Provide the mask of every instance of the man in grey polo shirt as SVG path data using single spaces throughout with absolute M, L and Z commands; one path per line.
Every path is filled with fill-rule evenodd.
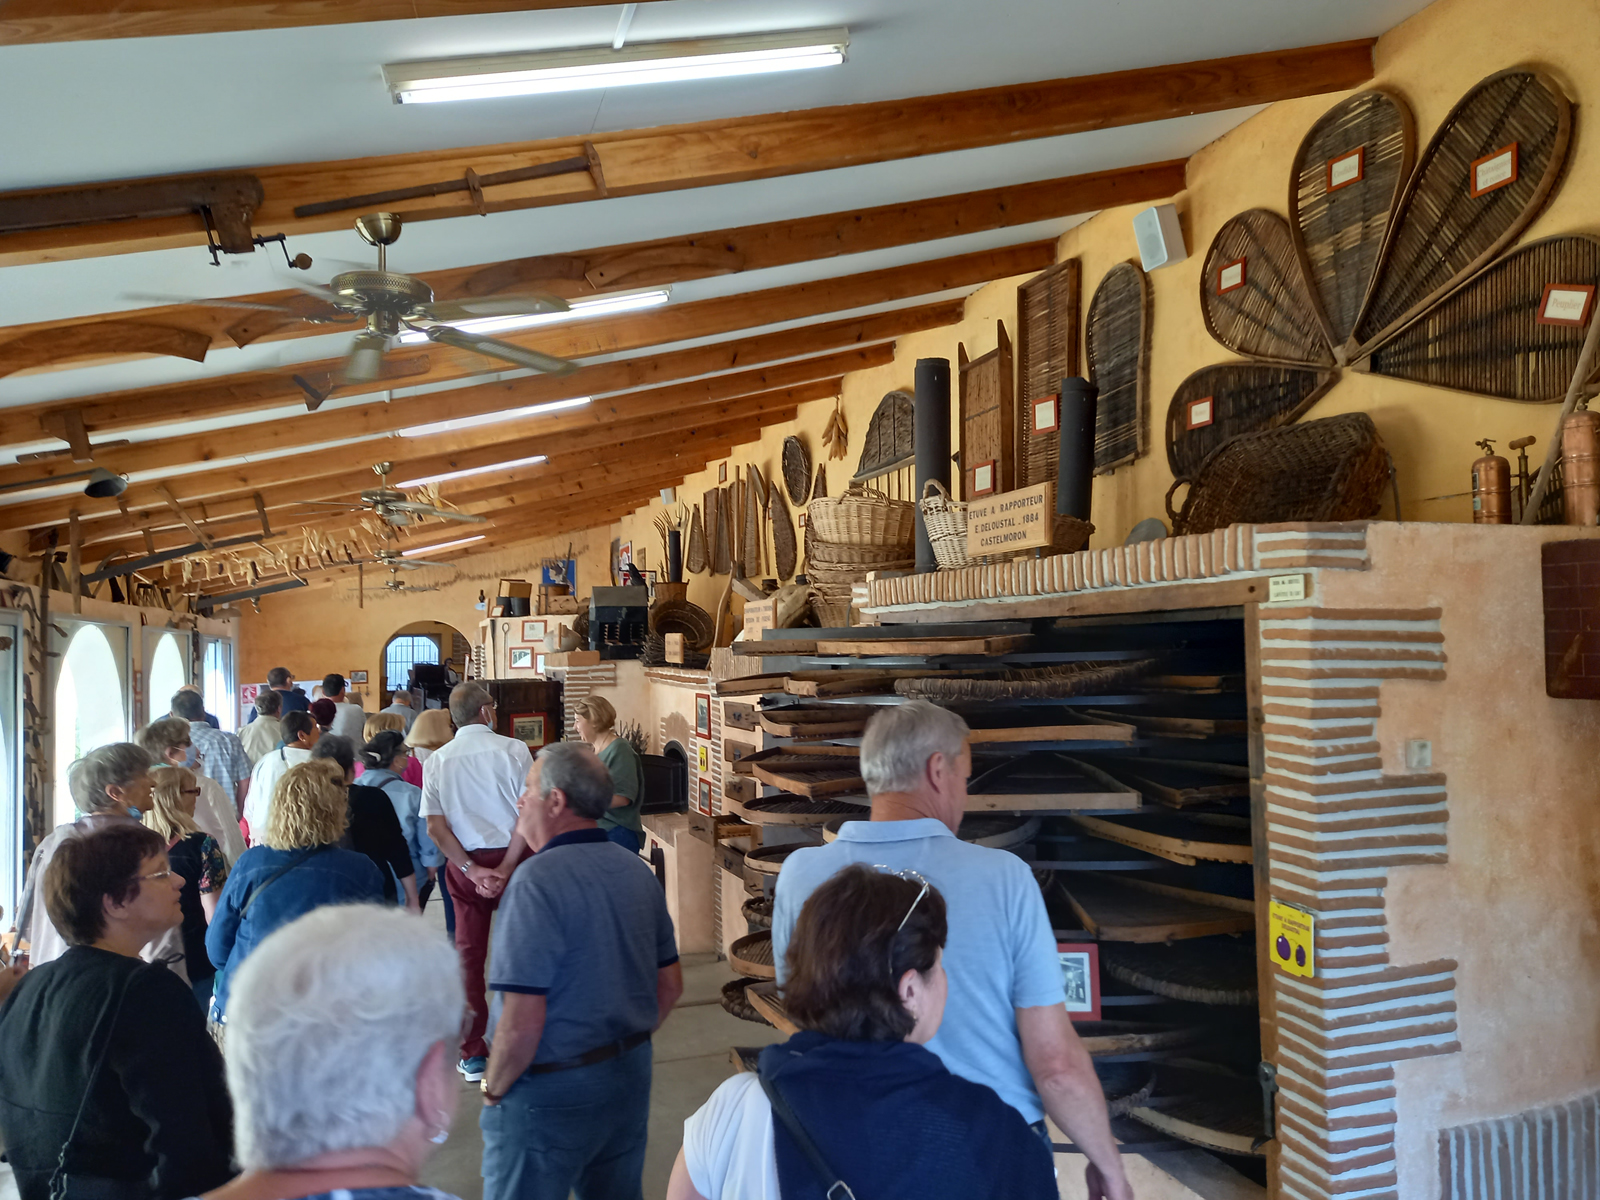
M 948 937 L 942 959 L 948 979 L 948 997 L 940 1030 L 927 1045 L 954 1074 L 988 1086 L 1040 1129 L 1046 1112 L 1087 1155 L 1087 1193 L 1091 1200 L 1130 1200 L 1132 1196 L 1110 1128 L 1101 1085 L 1065 1010 L 1063 981 L 1051 926 L 1041 894 L 1026 863 L 1013 854 L 961 842 L 955 835 L 964 814 L 971 763 L 968 728 L 960 716 L 920 699 L 880 711 L 868 724 L 861 748 L 861 769 L 872 801 L 871 820 L 847 823 L 832 844 L 794 852 L 785 861 L 777 883 L 772 928 L 774 957 L 781 986 L 786 974 L 785 953 L 802 905 L 816 887 L 852 862 L 913 872 L 940 890 L 947 902 Z
M 566 1200 L 573 1190 L 581 1200 L 642 1200 L 642 1171 L 646 1147 L 652 1067 L 651 1037 L 683 992 L 682 973 L 662 889 L 645 861 L 609 840 L 596 822 L 611 806 L 614 790 L 609 773 L 586 743 L 561 741 L 539 752 L 518 802 L 517 831 L 536 852 L 517 867 L 503 891 L 493 936 L 489 988 L 501 996 L 483 1083 L 484 1200 Z

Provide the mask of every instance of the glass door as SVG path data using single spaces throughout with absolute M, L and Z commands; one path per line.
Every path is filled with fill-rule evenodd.
M 89 751 L 108 744 L 128 740 L 132 733 L 129 658 L 129 629 L 126 625 L 53 618 L 51 623 L 66 635 L 64 645 L 59 634 L 51 639 L 60 647 L 60 658 L 55 661 L 54 740 L 55 748 L 52 826 L 72 821 L 76 810 L 70 792 L 69 777 L 70 765 Z
M 237 733 L 240 715 L 235 678 L 235 666 L 234 643 L 230 640 L 201 636 L 202 676 L 200 683 L 208 711 L 215 715 L 224 731 Z
M 145 691 L 143 717 L 146 722 L 168 714 L 173 694 L 181 688 L 191 683 L 191 633 L 184 630 L 146 628 L 143 633 Z

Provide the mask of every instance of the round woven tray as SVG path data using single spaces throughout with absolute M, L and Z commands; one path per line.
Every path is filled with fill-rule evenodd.
M 785 794 L 745 801 L 739 801 L 725 797 L 725 807 L 754 824 L 823 825 L 838 816 L 867 815 L 869 810 L 866 806 L 829 799 L 811 799 Z
M 727 1012 L 741 1019 L 770 1026 L 769 1022 L 750 1005 L 744 992 L 748 985 L 760 981 L 748 978 L 738 978 L 728 982 L 721 988 L 721 1004 Z
M 684 634 L 686 648 L 702 652 L 709 649 L 714 639 L 714 619 L 702 608 L 686 600 L 659 600 L 648 609 L 649 633 L 663 635 L 674 632 Z
M 1153 1067 L 1146 1063 L 1123 1063 L 1095 1062 L 1094 1066 L 1107 1102 L 1109 1116 L 1123 1116 L 1130 1109 L 1144 1104 L 1153 1092 L 1155 1080 Z
M 752 979 L 773 981 L 776 977 L 773 955 L 771 929 L 747 935 L 735 940 L 729 948 L 729 959 L 731 968 Z
M 1149 658 L 1106 664 L 1083 663 L 1039 668 L 1024 668 L 1005 672 L 997 678 L 940 675 L 896 680 L 895 689 L 899 695 L 925 698 L 936 702 L 1011 699 L 1061 698 L 1105 693 L 1114 688 L 1128 686 L 1155 669 L 1158 659 Z
M 1171 945 L 1101 942 L 1100 962 L 1107 973 L 1117 980 L 1172 999 L 1216 1005 L 1252 1006 L 1258 1003 L 1257 964 L 1252 946 L 1225 938 L 1203 938 L 1176 942 Z
M 775 875 L 779 873 L 783 862 L 789 854 L 804 846 L 797 844 L 789 844 L 762 848 L 745 853 L 744 860 L 745 869 L 761 874 Z
M 968 815 L 962 821 L 958 836 L 964 842 L 994 848 L 1006 848 L 1029 841 L 1037 834 L 1041 826 L 1041 818 L 1033 817 Z M 846 815 L 833 818 L 823 826 L 824 842 L 835 841 L 844 825 L 851 821 L 869 819 L 869 814 L 864 810 L 860 815 Z
M 854 546 L 893 546 L 909 544 L 914 542 L 916 505 L 911 501 L 893 500 L 874 489 L 855 484 L 841 497 L 812 498 L 809 508 L 810 520 L 820 540 Z
M 741 907 L 741 913 L 753 930 L 770 930 L 772 924 L 773 902 L 770 898 L 752 898 L 745 900 Z

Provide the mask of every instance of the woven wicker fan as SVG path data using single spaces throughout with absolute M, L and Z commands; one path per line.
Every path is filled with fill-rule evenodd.
M 772 526 L 772 544 L 777 576 L 781 581 L 791 578 L 796 570 L 798 550 L 794 528 L 782 493 L 775 483 L 769 485 L 768 515 Z
M 1399 98 L 1377 90 L 1355 94 L 1328 111 L 1309 131 L 1297 151 L 1290 186 L 1291 231 L 1297 254 L 1327 336 L 1341 361 L 1369 290 L 1394 207 L 1412 168 L 1415 146 L 1414 124 L 1410 111 Z
M 691 573 L 701 573 L 709 566 L 705 531 L 702 521 L 700 505 L 694 505 L 692 511 L 689 536 L 685 559 L 685 567 Z
M 1089 377 L 1098 389 L 1094 465 L 1097 473 L 1105 473 L 1148 452 L 1148 407 L 1147 384 L 1150 348 L 1150 293 L 1146 274 L 1132 262 L 1115 265 L 1097 287 L 1089 308 L 1086 343 Z M 1036 482 L 1042 479 L 1054 480 L 1060 439 L 1049 435 L 1028 438 L 1029 479 Z
M 1321 323 L 1305 287 L 1289 224 L 1275 213 L 1255 208 L 1230 219 L 1220 228 L 1207 253 L 1200 281 L 1201 308 L 1208 332 L 1223 345 L 1240 354 L 1265 359 L 1317 365 L 1332 365 L 1334 359 Z
M 1337 379 L 1334 370 L 1254 362 L 1240 362 L 1206 367 L 1190 375 L 1179 385 L 1167 412 L 1166 433 L 1169 464 L 1177 481 L 1191 478 L 1209 454 L 1234 436 L 1296 422 Z M 1189 428 L 1197 420 L 1205 423 Z
M 744 508 L 741 544 L 741 558 L 742 574 L 748 578 L 759 578 L 763 572 L 761 545 L 761 511 L 766 494 L 765 486 L 758 468 L 751 466 L 744 488 Z
M 731 570 L 729 527 L 729 515 L 726 511 L 726 493 L 721 490 L 714 490 L 706 494 L 708 533 L 710 537 L 712 574 L 717 575 L 729 575 Z
M 914 457 L 914 402 L 911 394 L 903 391 L 891 391 L 884 396 L 870 420 L 857 470 L 851 481 L 859 483 L 889 472 L 912 461 Z
M 782 445 L 782 472 L 789 499 L 795 506 L 803 506 L 809 500 L 811 492 L 811 468 L 809 455 L 803 442 L 797 436 L 787 436 Z
M 817 468 L 815 480 L 810 499 L 826 498 L 828 494 L 825 463 L 819 462 Z
M 1542 239 L 1516 250 L 1496 262 L 1431 311 L 1426 320 L 1407 326 L 1356 368 L 1439 387 L 1490 395 L 1513 401 L 1543 402 L 1561 399 L 1575 370 L 1585 331 L 1583 326 L 1539 323 L 1538 318 L 1547 285 L 1557 283 L 1600 288 L 1600 237 L 1573 235 Z

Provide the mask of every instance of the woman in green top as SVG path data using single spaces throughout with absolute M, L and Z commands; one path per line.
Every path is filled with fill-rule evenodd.
M 616 713 L 611 703 L 602 697 L 592 696 L 574 706 L 574 723 L 580 738 L 591 746 L 610 773 L 613 781 L 614 794 L 610 811 L 600 819 L 599 826 L 610 840 L 636 853 L 642 848 L 642 826 L 640 817 L 643 788 L 642 764 L 638 753 L 630 742 L 614 733 Z

